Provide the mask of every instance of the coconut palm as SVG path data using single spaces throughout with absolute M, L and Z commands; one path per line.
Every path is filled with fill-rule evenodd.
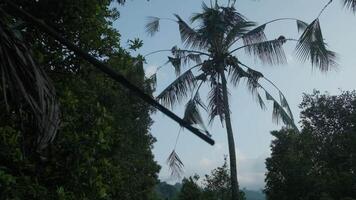
M 264 92 L 267 100 L 273 102 L 273 120 L 278 123 L 282 121 L 286 127 L 298 130 L 294 122 L 293 116 L 285 97 L 276 85 L 252 67 L 245 64 L 235 54 L 243 49 L 248 54 L 260 60 L 265 64 L 271 65 L 286 64 L 286 57 L 282 46 L 287 42 L 296 42 L 296 55 L 303 61 L 310 60 L 313 66 L 323 71 L 327 71 L 336 65 L 334 52 L 328 50 L 323 38 L 318 18 L 309 24 L 296 19 L 290 18 L 277 19 L 258 26 L 253 22 L 249 21 L 234 8 L 234 2 L 229 2 L 227 6 L 221 6 L 216 2 L 210 5 L 202 4 L 202 12 L 193 14 L 190 19 L 190 25 L 178 15 L 173 19 L 150 17 L 146 27 L 147 32 L 152 35 L 159 30 L 160 20 L 175 21 L 178 25 L 181 39 L 185 49 L 175 46 L 171 49 L 152 52 L 146 56 L 156 53 L 168 51 L 173 55 L 168 57 L 167 63 L 171 64 L 174 68 L 177 78 L 156 97 L 165 106 L 172 108 L 176 104 L 187 98 L 189 99 L 185 107 L 184 119 L 190 123 L 206 131 L 200 112 L 201 108 L 209 113 L 210 124 L 215 117 L 219 117 L 222 123 L 225 122 L 229 151 L 232 194 L 232 200 L 238 199 L 239 187 L 237 177 L 235 146 L 230 114 L 228 85 L 236 86 L 241 80 L 245 80 L 249 90 L 256 99 L 262 109 L 266 108 L 265 100 L 260 93 Z M 264 32 L 267 25 L 279 20 L 291 20 L 296 22 L 298 30 L 302 33 L 299 39 L 288 38 L 281 36 L 275 39 L 268 40 Z M 173 167 L 173 174 L 180 172 L 183 165 L 174 150 L 168 160 L 170 167 Z M 204 84 L 210 88 L 208 96 L 208 106 L 205 106 L 199 95 L 200 88 Z M 264 84 L 271 84 L 279 94 L 279 98 L 273 97 Z

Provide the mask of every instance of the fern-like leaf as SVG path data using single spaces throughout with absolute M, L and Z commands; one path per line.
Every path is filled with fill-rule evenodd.
M 176 152 L 173 150 L 166 161 L 168 165 L 170 170 L 171 170 L 171 176 L 176 178 L 179 179 L 183 173 L 184 164 L 183 163 Z

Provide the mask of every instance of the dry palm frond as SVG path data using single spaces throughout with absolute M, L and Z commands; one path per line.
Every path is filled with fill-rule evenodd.
M 196 85 L 196 80 L 191 70 L 188 70 L 180 76 L 165 89 L 157 96 L 157 99 L 161 101 L 165 106 L 169 107 L 173 107 L 176 102 L 180 102 L 183 98 L 187 96 L 188 92 L 193 91 Z
M 49 143 L 53 141 L 59 127 L 59 108 L 55 93 L 54 87 L 44 71 L 44 70 L 36 65 L 28 48 L 15 35 L 12 30 L 10 30 L 4 22 L 0 20 L 0 55 L 1 89 L 4 95 L 5 102 L 11 107 L 17 108 L 21 107 L 29 111 L 36 126 L 37 137 L 36 147 L 39 151 L 45 148 Z
M 224 107 L 223 94 L 223 87 L 221 83 L 220 83 L 217 82 L 213 84 L 210 92 L 209 93 L 209 105 L 208 105 L 210 113 L 209 115 L 210 121 L 209 123 L 212 123 L 213 119 L 217 116 L 219 116 L 221 121 L 222 122 L 223 122 L 225 118 L 224 115 L 225 109 L 229 109 Z
M 180 178 L 183 172 L 184 163 L 183 165 L 183 163 L 175 151 L 176 150 L 173 150 L 166 161 L 171 171 L 171 176 L 176 178 Z
M 328 50 L 323 38 L 319 21 L 320 20 L 316 19 L 307 27 L 299 39 L 296 48 L 296 53 L 298 57 L 303 61 L 310 60 L 313 67 L 316 67 L 323 72 L 325 72 L 329 70 L 337 65 L 336 60 L 336 55 L 333 51 Z
M 241 78 L 246 77 L 248 76 L 247 72 L 240 67 L 239 62 L 237 58 L 233 56 L 232 56 L 228 58 L 226 63 L 229 67 L 228 70 L 228 74 L 230 78 L 231 82 L 234 86 L 238 86 L 237 85 L 241 79 Z

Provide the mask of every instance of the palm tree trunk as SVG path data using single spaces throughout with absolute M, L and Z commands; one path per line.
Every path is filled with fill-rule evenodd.
M 238 200 L 239 198 L 239 188 L 237 176 L 237 163 L 236 158 L 235 145 L 232 128 L 231 122 L 229 105 L 228 98 L 227 83 L 225 75 L 223 70 L 222 69 L 221 78 L 222 76 L 223 97 L 223 101 L 225 110 L 224 111 L 226 128 L 227 132 L 228 145 L 229 149 L 230 167 L 231 184 L 232 190 L 232 200 Z

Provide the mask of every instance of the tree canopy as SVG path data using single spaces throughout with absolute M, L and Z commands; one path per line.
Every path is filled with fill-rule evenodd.
M 268 199 L 280 199 L 284 200 L 301 198 L 306 200 L 317 199 L 356 199 L 356 178 L 355 173 L 356 167 L 355 163 L 356 145 L 356 131 L 355 127 L 356 119 L 356 92 L 344 92 L 339 96 L 320 93 L 316 91 L 310 95 L 305 95 L 300 106 L 302 110 L 301 115 L 302 129 L 301 133 L 296 133 L 290 130 L 275 131 L 271 134 L 277 138 L 271 144 L 272 153 L 271 157 L 267 159 L 266 164 L 268 172 L 266 178 L 266 187 L 265 191 Z
M 0 199 L 151 199 L 157 181 L 158 165 L 153 159 L 151 149 L 155 140 L 149 132 L 152 121 L 150 117 L 151 109 L 127 90 L 103 75 L 95 68 L 74 54 L 65 47 L 36 28 L 19 19 L 1 12 L 1 33 L 13 32 L 10 43 L 2 43 L 1 50 L 21 43 L 20 50 L 24 55 L 33 57 L 33 68 L 43 74 L 36 74 L 37 81 L 39 76 L 47 77 L 52 89 L 43 88 L 47 92 L 53 92 L 60 108 L 56 111 L 60 119 L 57 136 L 43 147 L 38 148 L 38 122 L 28 100 L 13 91 L 23 92 L 20 88 L 12 87 L 13 80 L 1 71 L 1 78 L 0 92 L 7 95 L 0 95 L 0 109 L 9 111 L 0 113 Z M 112 27 L 112 22 L 120 16 L 116 9 L 109 6 L 111 1 L 80 0 L 76 1 L 52 1 L 48 0 L 32 1 L 19 1 L 15 2 L 36 16 L 43 19 L 68 39 L 92 55 L 113 66 L 148 94 L 152 94 L 154 89 L 150 81 L 145 78 L 142 64 L 137 64 L 137 59 L 121 47 L 119 40 L 120 33 Z M 26 80 L 29 87 L 37 82 L 29 83 L 27 74 L 22 74 L 21 81 Z M 3 70 L 5 65 L 3 58 L 0 63 Z M 35 102 L 40 102 L 36 96 Z M 1 39 L 7 38 L 2 34 Z M 25 91 L 32 97 L 32 93 Z

